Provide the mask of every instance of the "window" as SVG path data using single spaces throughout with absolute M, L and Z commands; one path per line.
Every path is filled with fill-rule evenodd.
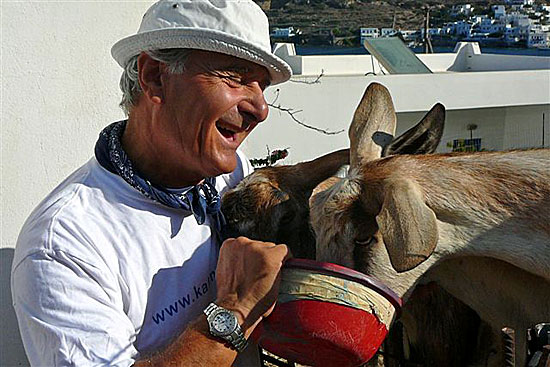
M 457 139 L 453 140 L 452 149 L 453 152 L 470 152 L 481 151 L 481 138 L 476 138 L 472 139 Z

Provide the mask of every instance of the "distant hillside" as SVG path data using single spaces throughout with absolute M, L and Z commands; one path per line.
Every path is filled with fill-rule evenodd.
M 267 0 L 261 1 L 255 0 L 264 10 L 270 19 L 271 27 L 285 27 L 292 26 L 308 33 L 323 29 L 331 29 L 337 37 L 349 37 L 357 35 L 360 27 L 392 27 L 395 18 L 395 28 L 404 30 L 413 29 L 419 29 L 422 25 L 424 14 L 423 6 L 429 5 L 432 10 L 432 17 L 435 23 L 452 19 L 448 16 L 451 5 L 468 3 L 463 0 L 425 1 L 409 0 L 398 1 L 394 0 L 379 1 L 367 0 Z M 501 1 L 489 0 L 487 1 L 474 1 L 468 2 L 477 8 L 475 12 L 488 13 L 491 5 L 503 2 Z

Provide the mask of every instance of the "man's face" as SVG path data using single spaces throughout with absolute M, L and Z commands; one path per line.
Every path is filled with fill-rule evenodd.
M 262 92 L 269 84 L 270 78 L 266 69 L 254 63 L 224 54 L 202 51 L 193 51 L 186 61 L 185 71 L 181 74 L 171 74 L 167 72 L 162 74 L 163 94 L 163 103 L 158 111 L 157 120 L 159 126 L 154 127 L 152 140 L 157 144 L 162 144 L 162 150 L 169 167 L 180 169 L 182 174 L 189 177 L 189 183 L 199 181 L 203 178 L 233 171 L 237 165 L 236 149 L 254 128 L 259 123 L 267 118 L 268 108 Z M 177 177 L 181 173 L 174 172 Z

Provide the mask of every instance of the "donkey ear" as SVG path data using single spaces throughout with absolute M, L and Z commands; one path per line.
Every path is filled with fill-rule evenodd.
M 439 144 L 443 133 L 445 118 L 445 108 L 442 104 L 438 103 L 429 111 L 419 123 L 394 140 L 384 148 L 382 156 L 401 154 L 429 154 L 434 152 Z
M 350 162 L 352 167 L 357 167 L 368 161 L 380 158 L 384 147 L 391 142 L 395 132 L 396 124 L 396 115 L 391 96 L 388 90 L 380 84 L 376 83 L 371 83 L 367 88 L 354 114 L 348 133 L 350 140 Z
M 341 149 L 310 161 L 296 164 L 293 166 L 279 166 L 274 170 L 274 174 L 279 175 L 279 182 L 285 182 L 289 186 L 305 191 L 309 197 L 312 190 L 323 181 L 332 176 L 340 169 L 344 166 L 349 164 L 349 149 Z
M 435 213 L 425 204 L 420 188 L 410 180 L 402 179 L 386 185 L 384 189 L 385 193 L 381 210 L 376 219 L 393 267 L 396 271 L 401 272 L 409 270 L 417 266 L 428 258 L 434 250 L 438 241 L 438 231 Z

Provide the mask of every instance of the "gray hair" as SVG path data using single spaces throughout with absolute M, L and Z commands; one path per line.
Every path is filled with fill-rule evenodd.
M 121 76 L 119 85 L 122 92 L 122 99 L 119 105 L 124 111 L 128 115 L 137 102 L 142 93 L 141 87 L 139 83 L 138 68 L 138 54 L 128 61 Z M 191 51 L 190 49 L 164 49 L 160 50 L 151 50 L 146 52 L 149 56 L 155 60 L 163 63 L 167 65 L 169 73 L 176 74 L 181 74 L 185 69 L 185 62 Z

